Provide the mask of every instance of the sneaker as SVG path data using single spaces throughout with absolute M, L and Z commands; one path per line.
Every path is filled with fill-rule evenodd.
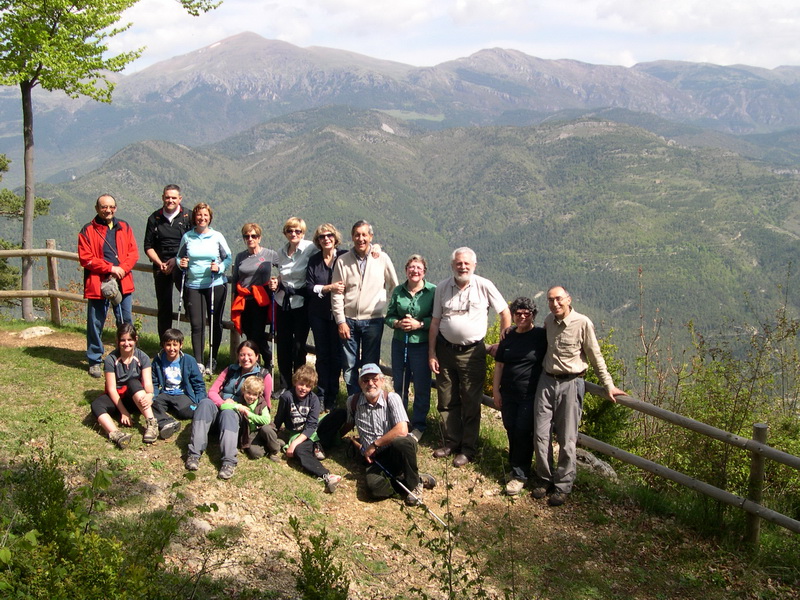
M 222 480 L 228 480 L 232 478 L 235 472 L 235 466 L 231 463 L 225 463 L 220 469 L 218 473 L 218 478 Z
M 410 435 L 414 437 L 418 443 L 420 442 L 422 435 L 423 437 L 423 432 L 416 428 L 412 430 Z
M 326 492 L 333 494 L 338 486 L 342 479 L 342 476 L 330 473 L 323 475 L 323 480 L 325 483 L 325 488 Z
M 142 439 L 143 443 L 147 444 L 151 444 L 155 442 L 158 438 L 159 434 L 158 424 L 156 418 L 147 418 L 146 421 L 146 427 Z
M 268 454 L 269 461 L 270 460 L 273 462 L 280 463 L 281 461 L 281 457 L 279 453 Z
M 417 506 L 423 504 L 423 484 L 421 481 L 414 489 L 412 492 L 407 495 L 404 501 L 407 506 Z
M 205 375 L 206 373 L 206 368 L 203 364 L 198 362 L 198 369 L 201 375 Z
M 542 486 L 537 486 L 532 490 L 531 494 L 534 499 L 540 499 L 544 498 L 547 494 L 547 488 Z
M 159 432 L 159 437 L 164 440 L 168 439 L 177 432 L 181 430 L 181 425 L 180 421 L 173 420 L 162 427 Z
M 431 474 L 425 473 L 419 473 L 419 479 L 424 489 L 433 489 L 436 485 L 436 479 Z
M 566 500 L 566 494 L 556 491 L 548 497 L 548 505 L 554 507 L 560 506 L 564 504 Z
M 94 364 L 89 366 L 88 372 L 91 377 L 96 378 L 102 378 L 104 373 L 102 364 Z
M 516 478 L 512 478 L 507 484 L 505 488 L 506 495 L 513 496 L 520 494 L 524 488 L 525 484 L 523 480 Z
M 197 471 L 199 468 L 199 464 L 200 456 L 196 455 L 189 455 L 185 462 L 185 469 L 189 471 Z
M 132 438 L 131 434 L 123 432 L 122 430 L 117 429 L 109 433 L 109 437 L 110 441 L 114 443 L 119 449 L 124 449 L 128 447 Z
M 320 461 L 325 460 L 326 456 L 323 450 L 321 445 L 316 441 L 313 446 L 313 453 L 315 458 Z

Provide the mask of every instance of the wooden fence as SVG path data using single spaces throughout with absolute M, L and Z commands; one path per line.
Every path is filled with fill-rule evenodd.
M 758 546 L 760 533 L 760 520 L 764 519 L 796 533 L 800 533 L 800 522 L 761 505 L 764 473 L 764 460 L 767 458 L 800 470 L 800 458 L 773 448 L 766 444 L 767 426 L 763 424 L 755 424 L 752 439 L 742 437 L 655 406 L 629 396 L 616 397 L 618 403 L 629 408 L 751 452 L 750 478 L 747 498 L 741 497 L 580 433 L 578 442 L 583 446 L 662 477 L 740 509 L 748 513 L 746 541 L 752 547 Z M 0 251 L 0 259 L 26 256 L 47 258 L 48 289 L 27 291 L 13 290 L 0 290 L 0 298 L 42 297 L 50 299 L 51 320 L 57 325 L 61 325 L 61 299 L 86 303 L 81 295 L 59 290 L 57 259 L 78 261 L 77 253 L 56 250 L 54 240 L 48 240 L 46 249 Z M 231 356 L 235 354 L 240 337 L 227 320 L 223 325 L 231 331 Z M 157 316 L 157 309 L 141 306 L 133 306 L 133 312 L 150 316 Z M 586 391 L 606 398 L 605 390 L 600 386 L 587 382 Z M 152 273 L 152 266 L 147 263 L 138 263 L 133 270 Z M 493 401 L 486 396 L 483 402 L 493 408 Z M 387 367 L 382 366 L 385 372 L 391 372 Z M 312 353 L 314 346 L 308 346 Z

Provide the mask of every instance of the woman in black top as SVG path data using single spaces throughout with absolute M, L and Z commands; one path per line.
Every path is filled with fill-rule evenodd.
M 341 371 L 341 345 L 336 324 L 331 313 L 331 293 L 344 293 L 344 282 L 332 282 L 333 268 L 339 256 L 347 251 L 338 247 L 341 242 L 341 235 L 332 224 L 326 223 L 316 228 L 312 241 L 321 251 L 311 256 L 307 267 L 306 284 L 308 313 L 316 351 L 316 370 L 319 378 L 318 387 L 320 401 L 324 410 L 328 411 L 335 407 L 339 386 L 339 379 Z
M 520 494 L 530 475 L 534 452 L 533 438 L 534 398 L 547 346 L 545 329 L 533 325 L 537 310 L 535 304 L 528 298 L 520 297 L 511 302 L 510 309 L 515 325 L 499 343 L 495 357 L 496 361 L 493 384 L 493 394 L 495 405 L 501 412 L 509 443 L 509 462 L 512 471 L 505 491 L 510 495 Z

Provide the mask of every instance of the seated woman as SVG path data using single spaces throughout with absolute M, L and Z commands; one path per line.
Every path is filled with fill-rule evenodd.
M 104 359 L 105 393 L 92 402 L 91 409 L 97 420 L 112 442 L 122 449 L 127 448 L 133 436 L 117 428 L 111 415 L 118 416 L 121 425 L 131 427 L 131 412 L 141 412 L 146 417 L 146 426 L 143 436 L 143 442 L 150 444 L 155 442 L 159 433 L 157 422 L 152 411 L 153 390 L 150 358 L 137 347 L 138 335 L 132 324 L 124 323 L 117 330 L 117 348 Z
M 208 396 L 200 401 L 194 415 L 192 423 L 192 431 L 185 468 L 190 471 L 197 471 L 201 455 L 207 449 L 209 428 L 216 422 L 219 428 L 219 435 L 222 463 L 218 473 L 220 479 L 227 480 L 233 476 L 237 462 L 237 448 L 240 436 L 241 422 L 240 415 L 244 411 L 222 409 L 225 403 L 232 400 L 240 404 L 245 404 L 243 385 L 247 378 L 258 377 L 264 381 L 264 390 L 263 395 L 265 399 L 263 410 L 269 410 L 268 400 L 272 389 L 272 377 L 259 363 L 260 355 L 258 347 L 253 341 L 247 340 L 240 344 L 237 350 L 238 361 L 225 369 L 216 380 L 209 391 Z M 270 427 L 263 427 L 264 435 L 274 435 L 274 430 Z M 277 439 L 275 438 L 274 447 L 277 453 Z M 248 405 L 247 412 L 252 412 Z
M 528 298 L 520 297 L 511 302 L 510 309 L 515 327 L 510 329 L 498 345 L 495 356 L 496 361 L 493 384 L 494 405 L 501 411 L 503 424 L 509 440 L 509 461 L 511 472 L 506 488 L 507 495 L 517 495 L 522 491 L 531 473 L 534 450 L 533 440 L 534 398 L 547 348 L 547 338 L 544 328 L 533 325 L 537 310 L 535 304 Z
M 333 418 L 320 418 L 320 400 L 312 391 L 317 384 L 318 377 L 314 368 L 309 365 L 302 365 L 292 375 L 292 387 L 281 394 L 275 421 L 275 427 L 278 431 L 284 424 L 291 437 L 285 448 L 287 458 L 296 457 L 305 471 L 324 481 L 327 492 L 333 493 L 341 480 L 342 476 L 330 473 L 319 461 L 325 457 L 320 445 L 330 446 L 341 425 L 341 421 L 337 421 Z M 334 423 L 333 427 L 327 426 Z

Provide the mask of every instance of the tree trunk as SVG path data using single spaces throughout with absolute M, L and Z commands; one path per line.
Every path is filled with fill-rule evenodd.
M 34 162 L 33 109 L 32 104 L 32 84 L 29 80 L 20 84 L 22 103 L 24 151 L 24 199 L 22 237 L 22 250 L 31 249 L 33 242 L 33 225 L 35 202 Z M 33 257 L 22 257 L 22 290 L 33 290 Z M 32 298 L 22 298 L 22 318 L 31 322 L 34 318 Z

